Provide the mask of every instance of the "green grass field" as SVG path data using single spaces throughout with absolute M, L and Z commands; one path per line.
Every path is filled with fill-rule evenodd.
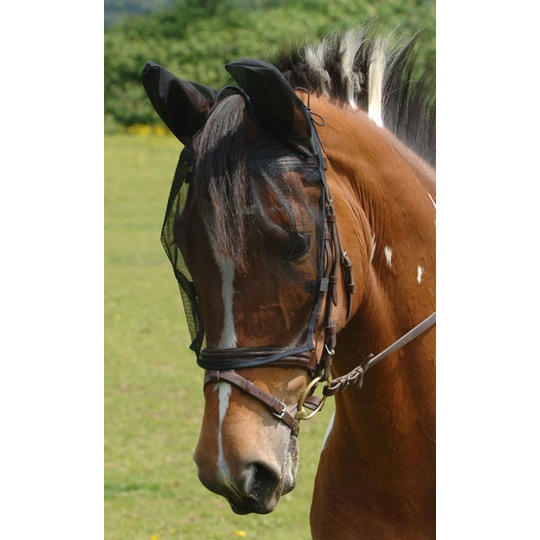
M 323 438 L 332 409 L 330 405 L 316 418 L 303 424 L 300 436 L 301 466 L 296 490 L 282 499 L 275 512 L 266 516 L 236 516 L 224 499 L 205 490 L 199 482 L 191 455 L 197 441 L 203 407 L 202 381 L 203 371 L 196 366 L 193 354 L 187 349 L 189 340 L 177 285 L 160 243 L 160 230 L 171 181 L 180 148 L 179 144 L 173 137 L 153 135 L 110 135 L 105 138 L 105 508 L 105 538 L 109 540 L 230 539 L 242 537 L 255 539 L 292 540 L 309 539 L 309 511 L 314 477 Z

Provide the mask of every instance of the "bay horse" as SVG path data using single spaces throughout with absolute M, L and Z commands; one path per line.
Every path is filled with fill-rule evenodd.
M 326 397 L 335 395 L 335 413 L 327 433 L 315 481 L 310 520 L 314 539 L 422 539 L 435 537 L 435 187 L 434 92 L 429 72 L 414 78 L 415 36 L 402 41 L 383 38 L 369 26 L 326 37 L 321 42 L 281 54 L 274 63 L 244 58 L 225 65 L 237 84 L 217 91 L 201 84 L 182 80 L 152 61 L 143 68 L 142 81 L 155 110 L 184 146 L 174 178 L 161 237 L 180 286 L 198 364 L 205 369 L 204 386 L 205 407 L 199 440 L 194 455 L 201 482 L 210 490 L 225 497 L 235 513 L 269 513 L 296 484 L 299 421 L 316 413 Z

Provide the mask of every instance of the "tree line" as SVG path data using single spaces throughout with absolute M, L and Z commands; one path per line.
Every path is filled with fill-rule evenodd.
M 423 31 L 422 47 L 419 51 L 419 64 L 435 63 L 435 0 L 357 0 L 176 0 L 173 6 L 162 11 L 124 18 L 124 22 L 110 27 L 105 31 L 105 128 L 109 131 L 136 124 L 153 124 L 160 121 L 147 100 L 139 75 L 146 61 L 154 60 L 182 78 L 219 88 L 232 82 L 224 68 L 225 63 L 241 57 L 253 57 L 269 60 L 282 48 L 315 40 L 334 30 L 357 26 L 368 18 L 377 17 L 383 26 L 407 25 Z

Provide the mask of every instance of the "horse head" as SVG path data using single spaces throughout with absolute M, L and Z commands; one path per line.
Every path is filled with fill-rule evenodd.
M 274 65 L 245 59 L 226 65 L 241 87 L 227 87 L 218 93 L 199 84 L 182 81 L 152 62 L 143 71 L 143 83 L 157 112 L 185 147 L 177 172 L 164 228 L 164 243 L 180 282 L 188 314 L 200 329 L 193 334 L 199 365 L 207 370 L 204 389 L 205 407 L 199 441 L 194 456 L 202 483 L 211 490 L 226 497 L 236 513 L 268 513 L 274 509 L 281 495 L 294 489 L 298 464 L 298 404 L 312 393 L 313 381 L 327 378 L 336 335 L 351 314 L 353 279 L 349 260 L 339 244 L 321 148 L 309 109 Z M 344 265 L 348 288 L 338 286 L 340 262 Z
M 284 493 L 294 489 L 298 464 L 298 423 L 319 411 L 323 402 L 313 394 L 317 384 L 324 383 L 323 396 L 335 396 L 335 418 L 321 454 L 312 503 L 311 522 L 313 538 L 331 538 L 339 526 L 342 538 L 434 538 L 435 436 L 435 331 L 427 332 L 435 323 L 435 102 L 429 69 L 417 81 L 413 76 L 415 38 L 385 45 L 368 27 L 323 39 L 321 43 L 283 55 L 277 66 L 245 58 L 225 66 L 239 85 L 216 92 L 200 84 L 180 80 L 156 64 L 146 64 L 142 80 L 156 111 L 184 146 L 174 178 L 161 237 L 179 283 L 198 365 L 205 369 L 204 384 L 205 407 L 199 441 L 194 456 L 203 485 L 227 498 L 236 513 L 271 513 Z

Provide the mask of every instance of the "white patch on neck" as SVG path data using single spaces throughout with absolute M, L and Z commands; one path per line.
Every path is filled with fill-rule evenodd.
M 231 483 L 231 476 L 229 467 L 224 457 L 222 428 L 224 419 L 229 406 L 229 399 L 232 391 L 232 387 L 229 383 L 223 382 L 218 382 L 213 389 L 218 390 L 219 408 L 218 442 L 217 474 L 223 483 Z
M 385 64 L 384 52 L 381 41 L 377 41 L 374 45 L 374 48 L 370 59 L 370 63 L 368 71 L 368 116 L 378 127 L 383 127 L 382 112 L 382 105 L 383 83 Z
M 219 344 L 219 348 L 233 348 L 237 346 L 237 338 L 235 329 L 233 309 L 233 302 L 234 290 L 233 286 L 235 271 L 234 262 L 228 258 L 215 257 L 220 270 L 222 281 L 222 298 L 224 313 L 223 325 L 221 338 Z
M 326 446 L 328 439 L 333 427 L 335 418 L 335 412 L 334 412 L 330 420 L 325 434 L 322 448 L 321 453 L 326 447 Z
M 432 196 L 428 193 L 428 195 L 436 211 L 436 204 Z M 435 227 L 436 225 L 436 218 L 435 220 Z
M 392 257 L 393 253 L 391 248 L 387 246 L 384 249 L 384 253 L 388 267 L 392 268 Z
M 373 235 L 372 240 L 372 248 L 370 258 L 370 264 L 371 264 L 374 258 L 376 246 L 376 237 L 377 236 Z
M 417 271 L 417 280 L 420 285 L 422 281 L 422 278 L 424 271 L 422 267 L 420 266 L 418 266 Z

